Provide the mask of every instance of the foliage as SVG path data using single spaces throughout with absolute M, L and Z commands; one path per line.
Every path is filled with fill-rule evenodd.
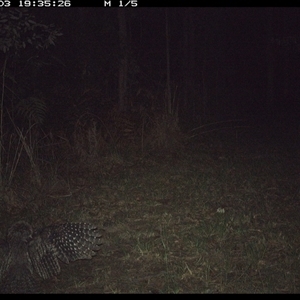
M 21 10 L 17 8 L 4 10 L 3 7 L 0 11 L 0 50 L 5 53 L 6 53 L 12 49 L 17 53 L 28 44 L 32 45 L 37 49 L 44 49 L 51 45 L 54 45 L 54 40 L 59 36 L 63 34 L 52 25 L 46 25 L 38 23 L 35 21 L 33 16 L 29 13 L 28 9 L 23 9 Z
M 34 174 L 35 182 L 40 185 L 40 179 L 39 168 L 37 164 L 37 154 L 36 150 L 38 143 L 38 134 L 33 130 L 36 124 L 41 124 L 45 118 L 47 107 L 42 97 L 36 97 L 30 96 L 20 101 L 17 107 L 17 111 L 18 115 L 26 118 L 28 122 L 28 130 L 24 136 L 23 130 L 18 127 L 13 113 L 15 100 L 21 98 L 18 87 L 19 83 L 15 77 L 17 69 L 9 67 L 17 65 L 16 60 L 17 56 L 21 57 L 21 50 L 29 45 L 38 50 L 45 49 L 54 44 L 55 39 L 62 34 L 54 25 L 47 25 L 36 22 L 33 15 L 29 13 L 29 9 L 22 9 L 14 8 L 12 9 L 0 9 L 0 49 L 5 55 L 2 70 L 2 89 L 0 109 L 0 189 L 4 187 L 3 181 L 4 169 L 3 162 L 6 161 L 12 167 L 9 171 L 9 179 L 7 183 L 11 183 L 22 153 L 25 150 L 30 162 L 31 168 Z M 10 120 L 19 138 L 18 147 L 13 150 L 14 154 L 10 155 L 7 150 L 11 148 L 11 143 L 5 144 L 4 137 L 8 130 L 7 124 L 4 120 L 5 117 Z M 11 91 L 11 96 L 10 100 L 12 110 L 9 110 L 6 104 L 8 97 L 6 91 Z M 7 85 L 6 79 L 13 83 L 12 87 Z M 13 161 L 8 161 L 8 157 L 13 157 Z M 3 154 L 6 154 L 6 159 Z
M 46 114 L 47 110 L 47 106 L 45 102 L 42 98 L 38 97 L 30 97 L 26 99 L 24 99 L 19 103 L 18 108 L 18 114 L 22 116 L 32 124 L 34 123 L 36 124 L 40 124 L 44 121 Z
M 151 129 L 146 143 L 150 148 L 152 150 L 167 151 L 176 152 L 178 151 L 181 153 L 185 138 L 183 133 L 182 133 L 178 124 L 178 120 L 176 116 L 169 114 L 158 114 L 154 119 L 152 129 Z

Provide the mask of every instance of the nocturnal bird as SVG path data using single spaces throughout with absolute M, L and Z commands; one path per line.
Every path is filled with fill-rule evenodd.
M 51 225 L 35 231 L 30 224 L 24 221 L 18 221 L 9 228 L 7 235 L 7 251 L 0 270 L 0 292 L 5 293 L 31 293 L 38 292 L 38 283 L 37 276 L 45 280 L 59 274 L 61 269 L 59 261 L 66 263 L 81 259 L 90 259 L 95 255 L 95 251 L 99 250 L 100 240 L 101 235 L 98 229 L 93 225 L 86 223 L 68 223 L 56 225 Z

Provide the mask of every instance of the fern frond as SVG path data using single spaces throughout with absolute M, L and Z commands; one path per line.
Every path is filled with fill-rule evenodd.
M 38 124 L 42 124 L 45 119 L 47 111 L 47 106 L 45 102 L 42 98 L 34 97 L 30 97 L 25 99 L 24 99 L 20 102 L 18 106 L 18 110 L 17 110 L 19 115 L 27 119 L 29 122 Z

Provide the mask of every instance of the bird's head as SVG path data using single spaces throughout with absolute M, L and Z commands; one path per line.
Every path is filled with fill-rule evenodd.
M 17 241 L 29 242 L 32 238 L 33 231 L 31 225 L 24 221 L 20 221 L 15 223 L 9 228 L 7 236 L 7 240 L 9 244 Z

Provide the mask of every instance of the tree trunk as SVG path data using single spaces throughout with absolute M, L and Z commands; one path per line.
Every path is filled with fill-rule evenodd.
M 172 114 L 172 99 L 171 92 L 170 65 L 170 49 L 169 42 L 170 44 L 169 31 L 169 21 L 168 8 L 165 9 L 165 14 L 166 18 L 165 19 L 166 25 L 165 29 L 166 39 L 166 66 L 167 70 L 166 83 L 166 90 L 167 112 L 168 114 Z
M 267 87 L 266 98 L 267 102 L 266 105 L 267 111 L 269 115 L 273 115 L 274 103 L 274 55 L 273 46 L 271 42 L 272 41 L 273 33 L 273 12 L 272 8 L 268 8 L 267 15 L 267 23 L 266 34 L 267 46 L 266 50 L 267 62 Z
M 127 107 L 126 99 L 127 89 L 128 67 L 128 52 L 127 29 L 127 24 L 126 20 L 125 9 L 120 9 L 119 7 L 118 11 L 119 33 L 120 53 L 119 76 L 118 88 L 119 90 L 119 101 L 118 105 L 119 107 L 119 111 L 126 111 Z

